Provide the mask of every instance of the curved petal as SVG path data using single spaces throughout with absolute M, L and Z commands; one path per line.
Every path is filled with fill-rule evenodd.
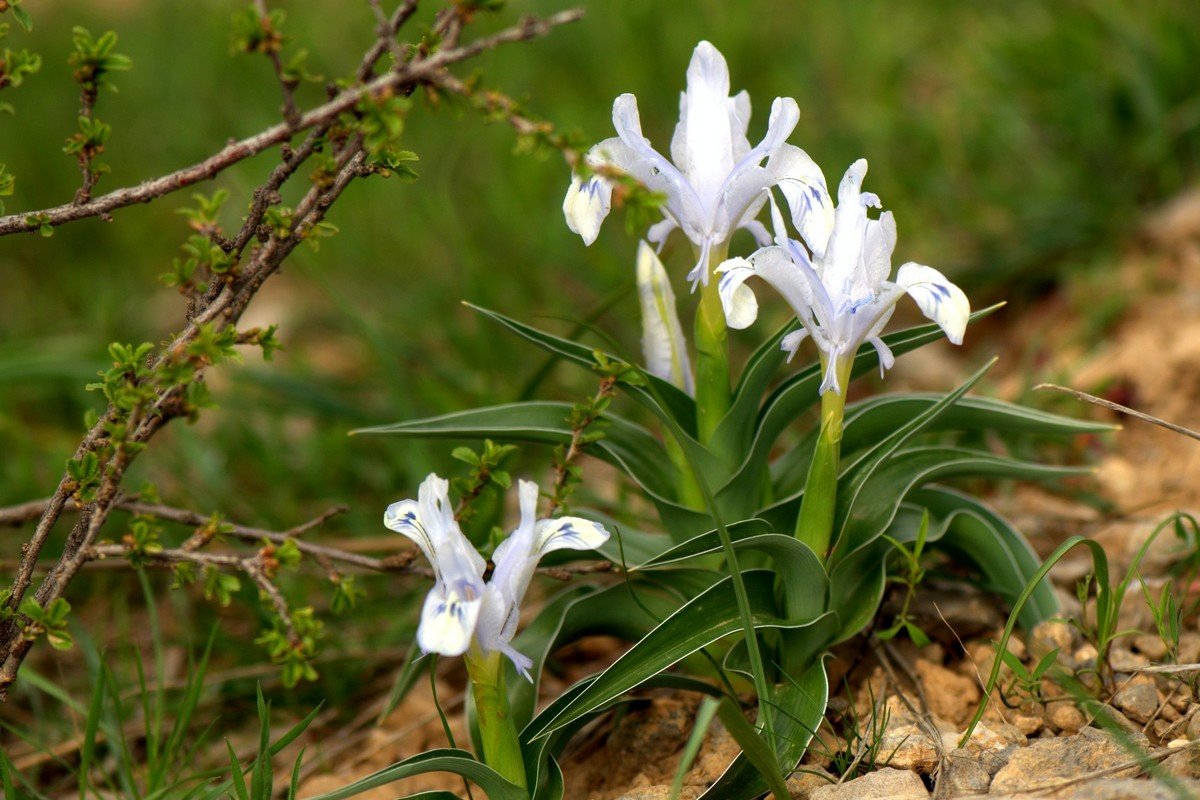
M 897 239 L 896 225 L 892 211 L 882 212 L 878 220 L 868 220 L 866 225 L 862 253 L 862 268 L 868 286 L 873 288 L 879 286 L 891 276 L 891 259 Z
M 739 227 L 749 232 L 759 247 L 769 246 L 772 242 L 772 237 L 763 224 L 755 219 L 751 219 L 742 223 Z
M 643 323 L 643 352 L 647 369 L 652 374 L 668 381 L 691 395 L 694 391 L 693 379 L 687 354 L 683 331 L 678 317 L 675 298 L 666 272 L 654 249 L 643 240 L 639 245 L 637 261 L 637 283 Z
M 749 258 L 755 272 L 772 286 L 789 304 L 800 321 L 808 327 L 815 316 L 822 326 L 827 326 L 834 312 L 821 280 L 801 248 L 789 240 L 787 248 L 775 246 L 759 249 Z
M 867 338 L 867 342 L 873 346 L 877 352 L 880 369 L 880 377 L 882 378 L 886 370 L 891 369 L 894 365 L 895 361 L 895 357 L 889 346 L 878 335 Z
M 586 245 L 590 246 L 597 237 L 602 223 L 610 211 L 611 205 L 612 183 L 599 175 L 594 175 L 585 181 L 577 177 L 573 178 L 563 203 L 563 212 L 569 229 L 582 237 Z
M 964 292 L 949 280 L 939 271 L 931 267 L 910 262 L 903 265 L 898 271 L 896 283 L 906 291 L 916 302 L 923 314 L 941 327 L 951 342 L 957 345 L 962 343 L 965 330 L 970 314 L 970 304 Z
M 578 517 L 567 516 L 553 519 L 540 520 L 536 525 L 537 540 L 536 553 L 539 559 L 547 553 L 562 549 L 569 549 L 583 551 L 596 549 L 609 540 L 610 534 L 603 526 L 596 522 Z
M 803 341 L 810 335 L 806 328 L 802 327 L 797 330 L 785 335 L 781 341 L 780 345 L 780 349 L 788 353 L 787 362 L 790 363 Z
M 860 273 L 859 267 L 867 222 L 867 215 L 860 187 L 867 170 L 866 159 L 859 159 L 848 168 L 840 184 L 834 225 L 823 261 L 824 265 L 823 278 L 831 294 L 848 299 L 859 299 L 870 291 Z
M 419 487 L 418 501 L 406 500 L 391 504 L 385 512 L 384 525 L 409 538 L 422 550 L 433 569 L 436 581 L 457 584 L 470 584 L 482 591 L 482 577 L 486 562 L 465 537 L 454 518 L 448 495 L 449 482 L 431 473 Z
M 461 655 L 467 650 L 474 634 L 482 602 L 482 594 L 470 595 L 461 591 L 461 587 L 457 587 L 438 582 L 428 594 L 424 603 L 417 632 L 417 643 L 423 652 L 434 652 L 449 656 Z
M 682 227 L 694 226 L 704 218 L 703 205 L 695 190 L 681 171 L 654 149 L 642 133 L 636 97 L 627 93 L 616 98 L 613 105 L 613 122 L 622 148 L 615 147 L 612 140 L 606 140 L 592 149 L 605 148 L 601 152 L 613 165 L 626 172 L 652 191 L 663 193 L 667 198 L 666 204 Z
M 766 166 L 788 202 L 793 224 L 817 260 L 823 258 L 834 223 L 835 207 L 829 194 L 823 172 L 803 149 L 784 143 L 773 153 Z
M 755 274 L 755 270 L 751 262 L 743 258 L 734 258 L 724 262 L 715 270 L 720 276 L 718 290 L 728 327 L 735 329 L 743 329 L 748 327 L 757 319 L 758 305 L 754 292 L 743 285 L 746 280 Z
M 668 217 L 650 226 L 646 234 L 646 239 L 654 245 L 660 253 L 665 243 L 667 238 L 678 226 L 672 218 Z
M 762 161 L 769 158 L 782 146 L 797 124 L 799 117 L 799 110 L 794 98 L 776 98 L 772 106 L 768 130 L 762 141 L 752 149 L 729 171 L 722 184 L 719 201 L 714 211 L 712 227 L 715 236 L 722 240 L 743 221 L 752 205 L 765 191 L 777 182 L 775 173 L 761 166 Z
M 417 501 L 407 499 L 390 504 L 385 511 L 384 518 L 384 525 L 388 528 L 405 536 L 415 543 L 431 563 L 434 559 L 434 549 L 432 541 L 420 521 Z

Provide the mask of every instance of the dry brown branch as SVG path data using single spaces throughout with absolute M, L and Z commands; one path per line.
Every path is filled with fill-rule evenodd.
M 359 86 L 347 89 L 328 102 L 301 115 L 294 125 L 282 123 L 231 144 L 201 162 L 139 185 L 116 190 L 81 204 L 70 203 L 47 209 L 18 213 L 0 217 L 0 236 L 37 230 L 44 225 L 57 226 L 67 222 L 108 214 L 123 207 L 148 202 L 196 183 L 210 179 L 231 166 L 289 140 L 296 131 L 308 129 L 333 120 L 365 98 L 408 85 L 415 85 L 428 81 L 436 83 L 442 70 L 504 44 L 524 41 L 543 36 L 555 27 L 582 19 L 583 10 L 575 9 L 543 18 L 527 17 L 514 26 L 464 46 L 441 50 L 425 58 L 419 58 L 398 66 L 395 70 Z
M 1196 440 L 1200 440 L 1200 433 L 1126 406 L 1071 388 L 1049 383 L 1043 383 L 1034 387 L 1035 390 L 1048 389 L 1068 394 L 1076 398 L 1105 408 L 1132 416 L 1138 419 L 1164 428 Z
M 563 12 L 544 19 L 527 17 L 514 26 L 461 46 L 458 41 L 466 20 L 457 8 L 443 11 L 434 27 L 443 44 L 431 53 L 415 47 L 413 56 L 382 76 L 368 80 L 379 57 L 392 46 L 397 28 L 412 15 L 416 3 L 406 2 L 379 29 L 356 74 L 361 83 L 337 94 L 330 101 L 297 116 L 285 111 L 290 120 L 228 146 L 197 165 L 84 202 L 0 218 L 0 236 L 95 216 L 138 202 L 146 202 L 215 175 L 236 162 L 281 144 L 281 161 L 254 192 L 251 209 L 240 231 L 231 241 L 210 233 L 226 253 L 235 257 L 236 268 L 221 280 L 213 280 L 204 295 L 191 295 L 185 326 L 148 366 L 148 375 L 172 374 L 166 371 L 186 361 L 195 367 L 190 381 L 200 380 L 209 362 L 190 362 L 189 348 L 204 331 L 233 328 L 259 289 L 323 217 L 353 179 L 372 173 L 360 133 L 332 141 L 333 163 L 328 180 L 315 180 L 294 210 L 287 230 L 265 230 L 259 227 L 269 206 L 280 202 L 279 191 L 343 115 L 353 111 L 362 100 L 437 83 L 446 77 L 446 68 L 502 44 L 532 39 L 583 15 L 580 11 Z M 119 486 L 136 451 L 170 420 L 189 413 L 185 397 L 186 383 L 165 380 L 153 388 L 154 400 L 129 412 L 112 405 L 80 443 L 73 458 L 103 454 L 98 488 L 86 500 L 75 494 L 79 486 L 65 473 L 44 506 L 32 537 L 22 548 L 19 566 L 5 605 L 16 612 L 30 587 L 38 558 L 69 500 L 81 509 L 60 555 L 33 595 L 42 607 L 63 596 L 70 581 L 89 559 L 119 554 L 123 545 L 97 545 L 98 533 L 120 500 Z M 222 554 L 198 553 L 197 547 L 161 551 L 154 556 L 165 563 L 177 559 L 240 569 L 251 577 L 280 613 L 285 624 L 290 624 L 285 603 L 260 561 Z M 0 699 L 4 698 L 33 642 L 20 634 L 25 618 L 16 613 L 0 626 Z M 0 513 L 0 524 L 28 522 L 29 503 Z M 108 439 L 111 425 L 120 425 L 127 435 L 112 442 Z M 405 568 L 397 558 L 373 564 L 382 569 Z M 296 149 L 286 144 L 300 130 L 310 131 Z M 330 553 L 312 551 L 313 558 L 329 560 Z

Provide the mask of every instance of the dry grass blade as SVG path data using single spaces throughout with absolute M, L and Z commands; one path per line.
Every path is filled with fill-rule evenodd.
M 1081 391 L 1055 384 L 1043 383 L 1034 387 L 1034 390 L 1048 389 L 1068 394 L 1078 399 L 1115 411 L 1126 414 L 1146 422 L 1153 424 L 1194 439 L 1200 440 L 1200 433 L 1137 410 Z

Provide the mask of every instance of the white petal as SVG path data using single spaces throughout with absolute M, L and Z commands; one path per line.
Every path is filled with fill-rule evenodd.
M 895 362 L 895 357 L 889 346 L 878 336 L 873 336 L 867 340 L 876 350 L 878 357 L 880 369 L 880 377 L 882 378 L 885 371 L 892 368 Z
M 563 211 L 569 229 L 582 237 L 586 245 L 590 246 L 597 237 L 602 223 L 610 211 L 611 205 L 612 183 L 599 175 L 594 175 L 585 181 L 578 178 L 573 178 L 563 203 Z
M 781 340 L 780 346 L 781 350 L 788 353 L 787 361 L 790 363 L 801 344 L 809 335 L 807 328 L 802 327 L 786 335 Z
M 891 269 L 891 259 L 897 239 L 896 225 L 893 214 L 889 211 L 881 214 L 878 220 L 867 220 L 862 253 L 862 265 L 868 286 L 877 287 L 890 277 Z
M 463 533 L 454 518 L 448 495 L 449 482 L 432 473 L 421 484 L 417 501 L 407 500 L 391 504 L 385 513 L 384 522 L 387 527 L 404 535 L 416 543 L 429 561 L 438 583 L 477 585 L 482 592 L 482 576 L 486 563 Z
M 535 519 L 538 488 L 532 481 L 520 480 L 518 486 L 521 520 L 516 529 L 498 545 L 493 553 L 494 570 L 488 584 L 489 591 L 499 591 L 504 600 L 505 618 L 519 613 L 519 607 L 534 573 L 537 564 Z
M 772 106 L 768 130 L 762 141 L 738 161 L 724 180 L 721 190 L 720 204 L 716 210 L 713 226 L 714 235 L 721 241 L 747 217 L 758 212 L 753 203 L 760 202 L 763 192 L 778 182 L 776 173 L 759 165 L 784 145 L 799 119 L 799 110 L 793 98 L 776 98 Z
M 537 554 L 539 558 L 547 553 L 560 549 L 585 550 L 595 550 L 609 540 L 610 534 L 603 526 L 596 522 L 578 517 L 569 516 L 539 521 L 536 526 L 537 536 Z
M 417 501 L 409 499 L 393 503 L 388 506 L 384 515 L 384 524 L 387 528 L 402 534 L 417 544 L 428 560 L 433 561 L 434 547 L 420 520 Z
M 593 147 L 600 157 L 629 174 L 652 191 L 666 194 L 666 207 L 681 226 L 694 228 L 704 220 L 703 206 L 694 189 L 678 168 L 656 151 L 642 133 L 636 97 L 631 94 L 622 94 L 613 103 L 613 122 L 618 134 L 618 140 L 607 140 Z
M 728 327 L 736 329 L 748 328 L 757 319 L 758 305 L 754 292 L 744 285 L 745 281 L 756 273 L 751 262 L 743 258 L 734 258 L 724 262 L 715 270 L 720 276 L 718 290 Z
M 482 599 L 482 592 L 471 597 L 454 587 L 438 582 L 425 599 L 417 634 L 417 642 L 423 652 L 433 652 L 450 656 L 460 655 L 468 649 L 478 620 Z
M 867 222 L 866 206 L 862 202 L 861 184 L 867 170 L 867 162 L 860 158 L 846 171 L 839 188 L 834 228 L 829 240 L 825 256 L 822 277 L 831 294 L 854 301 L 868 294 L 870 290 L 861 274 L 860 263 Z
M 748 231 L 760 247 L 769 246 L 772 242 L 772 237 L 763 224 L 757 220 L 750 220 L 742 223 L 740 228 Z
M 503 633 L 507 628 L 511 630 L 509 637 L 514 633 L 519 617 L 519 609 L 493 581 L 486 588 L 483 594 L 483 600 L 475 631 L 475 637 L 481 648 L 486 651 L 498 651 L 504 642 Z
M 694 392 L 693 380 L 681 324 L 678 317 L 675 298 L 666 271 L 654 250 L 646 241 L 639 243 L 637 266 L 637 282 L 643 322 L 643 351 L 647 369 L 650 373 L 667 381 L 690 394 Z
M 650 242 L 655 245 L 660 252 L 666 241 L 670 233 L 678 227 L 674 220 L 669 217 L 649 227 L 646 234 L 646 239 Z
M 970 305 L 965 293 L 936 269 L 910 262 L 899 268 L 896 282 L 915 300 L 924 315 L 939 325 L 952 343 L 961 345 L 970 313 Z
M 736 105 L 729 95 L 730 81 L 727 63 L 719 51 L 710 42 L 702 41 L 696 47 L 687 71 L 687 89 L 681 101 L 681 116 L 672 150 L 676 163 L 703 198 L 713 198 L 734 166 L 734 136 L 739 133 L 742 126 Z
M 834 224 L 835 207 L 829 194 L 823 173 L 818 165 L 800 148 L 784 143 L 771 157 L 766 168 L 771 172 L 788 202 L 793 224 L 812 252 L 815 259 L 822 259 Z

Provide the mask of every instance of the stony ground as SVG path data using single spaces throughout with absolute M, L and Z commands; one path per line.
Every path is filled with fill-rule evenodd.
M 1141 590 L 1134 585 L 1123 608 L 1121 626 L 1139 632 L 1118 640 L 1109 659 L 1112 670 L 1097 677 L 1096 650 L 1067 622 L 1052 622 L 1010 642 L 1009 649 L 1029 666 L 1057 647 L 1057 671 L 1078 683 L 1048 678 L 1021 688 L 1007 669 L 982 721 L 967 742 L 960 741 L 981 696 L 1005 613 L 992 599 L 958 583 L 934 580 L 919 595 L 918 615 L 935 642 L 920 650 L 905 642 L 857 641 L 837 652 L 829 667 L 835 692 L 828 717 L 801 770 L 789 779 L 793 799 L 836 800 L 955 798 L 1082 798 L 1102 800 L 1200 797 L 1200 704 L 1192 691 L 1200 671 L 1200 633 L 1195 616 L 1188 617 L 1175 660 L 1157 635 Z M 1195 398 L 1200 391 L 1200 194 L 1185 196 L 1149 219 L 1142 241 L 1102 283 L 1083 283 L 1020 313 L 1010 312 L 1005 325 L 1021 320 L 993 388 L 1002 396 L 1018 397 L 1041 379 L 1074 386 L 1192 428 L 1200 428 Z M 1077 453 L 1096 460 L 1096 479 L 1068 493 L 1024 488 L 993 499 L 1027 533 L 1043 556 L 1069 535 L 1083 533 L 1103 543 L 1119 576 L 1151 531 L 1173 509 L 1200 510 L 1200 442 L 1064 400 L 1058 410 L 1112 419 L 1126 429 L 1112 439 L 1076 442 Z M 650 694 L 636 701 L 623 716 L 598 723 L 573 744 L 564 764 L 571 800 L 665 800 L 693 722 L 697 700 L 673 694 Z M 445 744 L 427 693 L 416 692 L 387 722 L 326 763 L 338 764 L 333 773 L 309 778 L 304 795 L 331 788 L 426 748 Z M 716 722 L 686 778 L 682 798 L 695 798 L 722 772 L 738 748 Z M 1155 597 L 1185 552 L 1170 533 L 1157 540 L 1140 573 Z M 546 683 L 550 694 L 614 656 L 617 643 L 597 639 L 576 647 L 563 661 L 570 667 L 563 684 Z M 1066 559 L 1052 574 L 1067 619 L 1080 614 L 1073 588 L 1090 567 L 1087 558 Z M 918 360 L 908 356 L 908 382 L 950 385 L 954 370 Z M 452 671 L 445 675 L 442 698 L 461 699 L 462 677 Z M 462 789 L 459 782 L 432 778 L 402 787 L 406 789 Z M 1174 587 L 1185 600 L 1200 601 L 1200 588 L 1193 583 Z M 1113 731 L 1101 730 L 1096 714 L 1105 714 Z M 1089 492 L 1104 502 L 1081 502 Z M 376 796 L 395 797 L 396 786 Z

